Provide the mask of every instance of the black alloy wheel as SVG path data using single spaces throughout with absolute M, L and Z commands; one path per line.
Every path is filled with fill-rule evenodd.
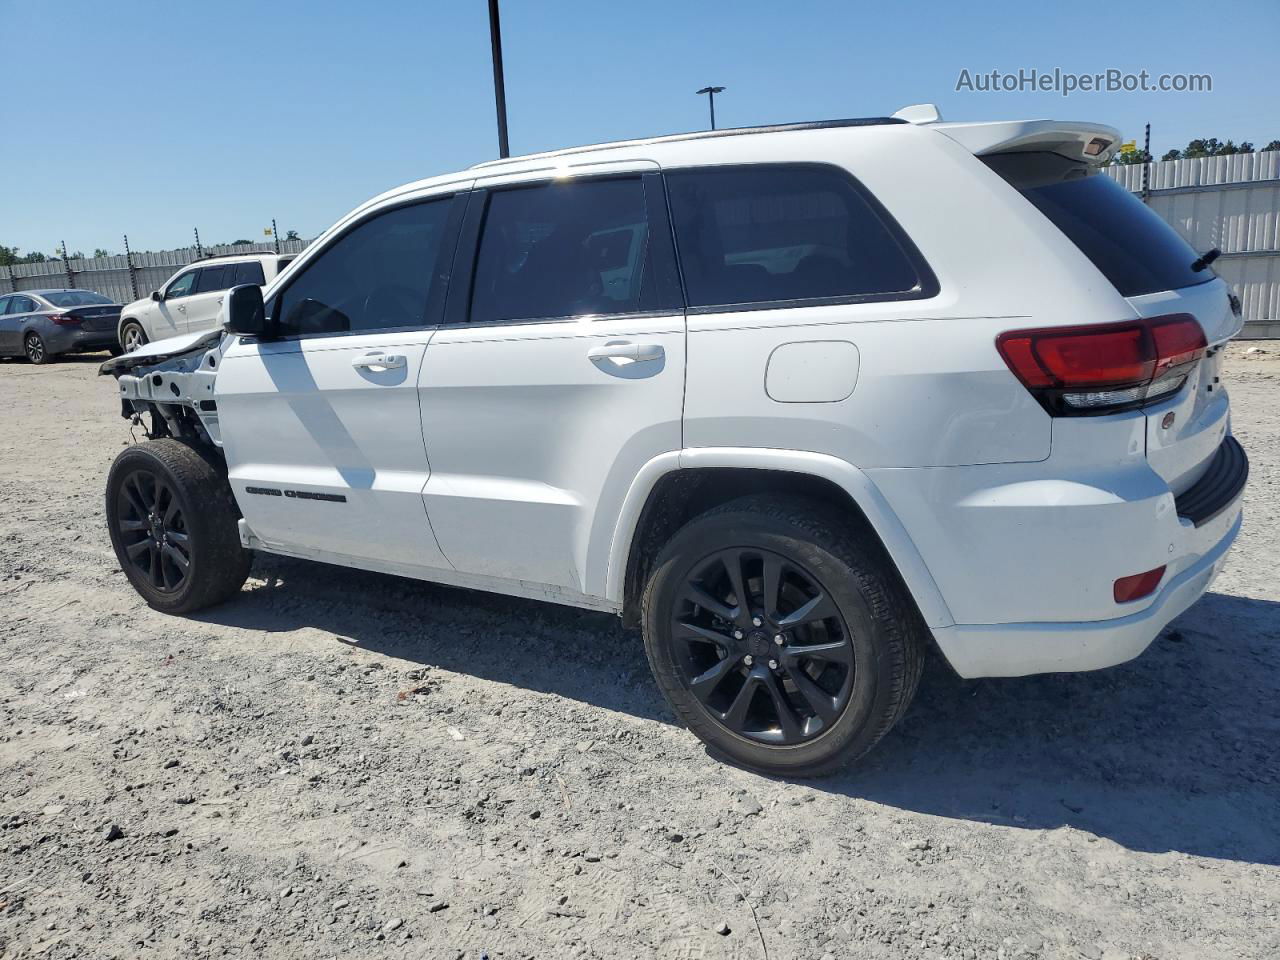
M 191 566 L 190 541 L 184 511 L 172 487 L 160 473 L 140 467 L 124 477 L 117 492 L 116 527 L 127 559 L 158 593 L 174 593 L 182 588 Z
M 856 667 L 854 649 L 849 628 L 830 595 L 814 574 L 797 562 L 769 550 L 735 547 L 714 552 L 692 567 L 671 618 L 670 631 L 673 658 L 688 688 L 714 719 L 735 734 L 763 744 L 789 746 L 812 740 L 830 729 L 849 704 Z

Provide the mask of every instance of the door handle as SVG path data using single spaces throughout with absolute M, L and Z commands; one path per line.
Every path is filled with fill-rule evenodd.
M 376 372 L 406 367 L 406 359 L 404 355 L 386 354 L 368 354 L 360 357 L 353 358 L 351 362 L 353 367 L 357 369 L 366 369 Z
M 645 362 L 659 359 L 664 356 L 664 348 L 659 344 L 646 343 L 639 344 L 623 341 L 619 341 L 591 348 L 587 353 L 590 360 L 611 359 L 628 359 L 634 362 Z

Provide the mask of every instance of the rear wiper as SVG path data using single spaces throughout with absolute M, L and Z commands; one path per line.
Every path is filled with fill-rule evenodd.
M 1221 256 L 1222 251 L 1215 247 L 1210 250 L 1198 258 L 1191 264 L 1190 269 L 1194 272 L 1201 272 Z

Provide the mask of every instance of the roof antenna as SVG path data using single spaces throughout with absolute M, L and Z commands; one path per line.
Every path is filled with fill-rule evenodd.
M 943 119 L 936 105 L 927 103 L 907 106 L 894 113 L 893 117 L 913 124 L 920 125 L 939 122 Z

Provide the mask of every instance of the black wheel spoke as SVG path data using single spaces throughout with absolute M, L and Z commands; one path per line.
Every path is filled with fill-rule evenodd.
M 685 598 L 723 620 L 734 622 L 738 617 L 738 608 L 729 606 L 712 597 L 700 584 L 691 583 L 686 585 Z
M 799 626 L 816 623 L 839 616 L 838 609 L 825 591 L 821 592 L 778 621 L 779 625 L 784 629 L 792 629 Z
M 727 656 L 689 682 L 690 690 L 699 700 L 705 703 L 716 691 L 723 680 L 737 667 L 739 662 L 737 658 L 732 656 Z
M 186 550 L 189 538 L 185 532 L 173 530 L 168 530 L 167 535 L 170 541 L 181 546 Z
M 728 635 L 717 630 L 686 621 L 676 621 L 676 628 L 686 632 L 694 637 L 727 647 L 731 645 L 733 641 Z
M 140 532 L 148 530 L 148 524 L 142 520 L 122 520 L 118 522 L 121 532 L 129 533 Z
M 150 575 L 152 582 L 155 586 L 163 588 L 165 585 L 163 578 L 161 556 L 158 544 L 153 541 L 148 542 L 149 549 L 148 553 L 150 566 Z
M 179 506 L 178 501 L 172 490 L 164 488 L 168 502 L 163 515 L 163 520 L 166 526 L 171 525 L 179 514 Z
M 836 698 L 823 691 L 803 670 L 793 672 L 789 676 L 799 693 L 825 725 L 830 723 L 839 715 L 839 704 Z
M 166 543 L 162 549 L 162 553 L 171 560 L 182 574 L 185 574 L 191 563 L 174 545 Z
M 852 644 L 845 640 L 822 643 L 804 645 L 793 645 L 783 651 L 784 662 L 797 662 L 809 659 L 814 659 L 844 664 L 852 664 L 853 658 Z
M 138 515 L 140 519 L 145 520 L 149 512 L 146 505 L 145 498 L 137 484 L 136 477 L 129 477 L 123 485 L 122 489 L 129 504 Z
M 781 583 L 784 570 L 784 563 L 781 557 L 770 554 L 763 557 L 762 595 L 761 602 L 766 617 L 776 621 L 778 618 Z
M 721 556 L 723 565 L 736 601 L 736 619 L 743 627 L 749 623 L 750 615 L 749 607 L 751 598 L 747 590 L 743 573 L 743 558 L 742 551 L 725 551 Z
M 780 729 L 786 741 L 792 742 L 801 738 L 804 733 L 804 724 L 796 715 L 777 676 L 769 672 L 764 681 L 764 685 L 770 697 L 779 722 Z
M 737 693 L 728 709 L 722 716 L 723 722 L 735 731 L 743 731 L 748 713 L 760 684 L 760 678 L 754 673 L 747 676 L 746 681 Z
M 146 552 L 153 546 L 152 542 L 149 538 L 130 545 L 125 548 L 128 556 L 136 562 Z

